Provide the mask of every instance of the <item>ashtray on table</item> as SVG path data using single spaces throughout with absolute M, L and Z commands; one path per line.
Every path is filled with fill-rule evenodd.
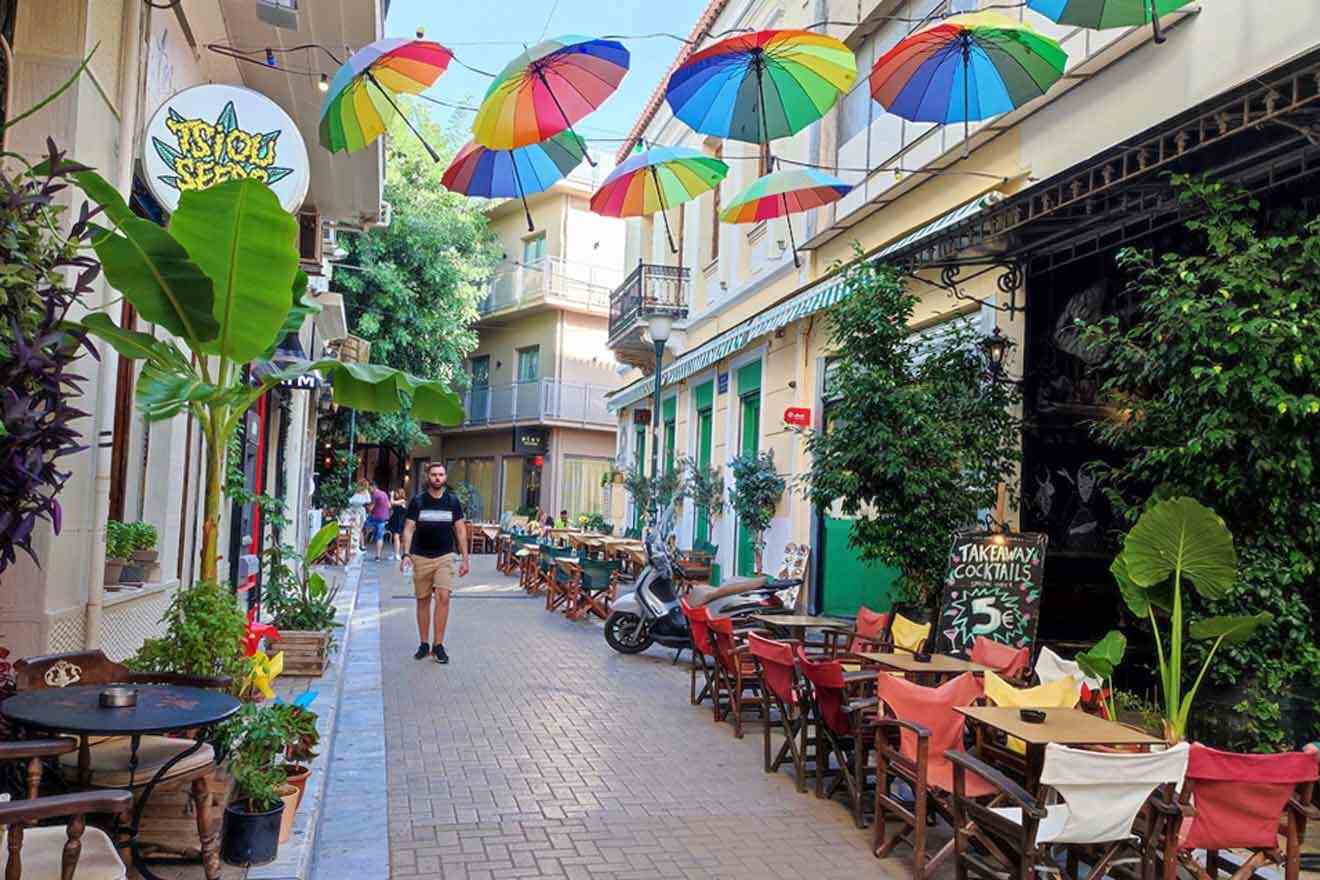
M 101 691 L 99 695 L 99 705 L 105 708 L 120 708 L 136 706 L 138 698 L 138 690 L 130 687 L 110 687 Z

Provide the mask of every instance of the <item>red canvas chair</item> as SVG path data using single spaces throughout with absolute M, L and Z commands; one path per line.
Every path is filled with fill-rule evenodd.
M 761 682 L 758 670 L 746 644 L 740 644 L 736 635 L 732 618 L 711 615 L 708 622 L 714 642 L 717 667 L 718 685 L 713 695 L 714 719 L 719 722 L 732 715 L 736 738 L 743 737 L 743 714 L 748 710 L 762 711 L 759 696 Z
M 710 616 L 709 609 L 703 606 L 693 607 L 686 596 L 680 599 L 680 608 L 688 622 L 692 646 L 692 660 L 690 674 L 690 704 L 697 705 L 709 696 L 715 702 L 716 668 L 714 657 L 715 651 L 708 623 Z M 698 671 L 702 675 L 704 682 L 699 693 L 697 689 Z
M 798 673 L 794 658 L 795 642 L 771 640 L 756 633 L 749 633 L 748 648 L 756 664 L 763 685 L 761 689 L 763 725 L 764 768 L 767 773 L 776 772 L 787 760 L 793 763 L 795 784 L 799 792 L 805 791 L 805 756 L 806 734 Z M 771 707 L 777 712 L 779 725 L 784 736 L 784 742 L 773 756 L 771 740 Z
M 1004 678 L 1020 681 L 1025 681 L 1031 662 L 1031 646 L 1018 648 L 1000 643 L 983 636 L 976 636 L 969 657 L 971 661 L 990 668 Z
M 852 655 L 863 651 L 874 652 L 885 650 L 890 643 L 889 631 L 892 617 L 890 613 L 876 612 L 862 605 L 858 610 L 854 626 L 850 629 L 827 629 L 824 633 L 828 652 L 831 657 L 837 657 L 841 650 Z
M 945 753 L 963 748 L 965 718 L 955 707 L 971 705 L 983 696 L 983 684 L 971 673 L 965 673 L 936 688 L 925 687 L 895 676 L 880 676 L 877 680 L 878 697 L 891 715 L 877 718 L 876 724 L 881 728 L 877 741 L 876 827 L 873 847 L 876 857 L 886 857 L 902 842 L 913 848 L 913 880 L 922 880 L 955 852 L 953 839 L 927 860 L 926 851 L 928 817 L 941 816 L 952 825 L 953 765 Z M 996 788 L 979 776 L 969 775 L 966 780 L 966 798 L 979 799 L 995 794 Z M 914 802 L 911 809 L 889 792 L 894 779 L 903 779 L 913 792 Z M 898 829 L 886 838 L 886 821 L 892 817 L 900 821 Z M 884 728 L 898 729 L 899 746 L 894 748 Z
M 1285 880 L 1297 880 L 1300 868 L 1300 846 L 1308 820 L 1320 820 L 1320 815 L 1312 801 L 1319 764 L 1315 753 L 1239 754 L 1220 751 L 1198 744 L 1193 744 L 1180 805 L 1190 818 L 1184 823 L 1178 849 L 1183 866 L 1201 880 L 1216 880 L 1221 870 L 1231 871 L 1233 880 L 1245 880 L 1265 866 L 1282 866 Z M 1238 866 L 1220 854 L 1227 850 L 1246 850 L 1252 854 Z M 1165 880 L 1173 878 L 1172 859 L 1166 859 Z M 1197 861 L 1196 851 L 1205 851 L 1205 862 Z
M 839 661 L 812 657 L 799 647 L 797 664 L 803 676 L 810 684 L 812 722 L 815 730 L 815 787 L 817 797 L 832 797 L 841 788 L 845 788 L 857 827 L 865 829 L 865 792 L 869 760 L 868 747 L 875 730 L 874 724 L 878 705 L 876 698 L 854 699 L 850 697 L 844 667 Z M 824 786 L 825 777 L 830 774 L 831 758 L 838 767 L 827 792 Z

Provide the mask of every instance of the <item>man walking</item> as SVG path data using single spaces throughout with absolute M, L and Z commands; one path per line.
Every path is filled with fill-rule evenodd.
M 369 532 L 376 548 L 375 561 L 381 561 L 385 529 L 391 513 L 389 497 L 374 480 L 370 482 L 370 499 L 366 506 L 367 511 L 366 528 Z
M 404 553 L 400 562 L 400 571 L 406 571 L 411 563 L 413 569 L 416 612 L 420 644 L 413 658 L 421 660 L 431 652 L 438 663 L 445 664 L 450 661 L 443 644 L 454 580 L 454 558 L 456 553 L 462 553 L 457 577 L 465 577 L 470 569 L 467 533 L 462 507 L 458 499 L 446 486 L 446 468 L 436 461 L 427 467 L 427 488 L 413 498 L 407 507 L 402 543 Z M 432 620 L 433 599 L 434 643 L 427 642 Z

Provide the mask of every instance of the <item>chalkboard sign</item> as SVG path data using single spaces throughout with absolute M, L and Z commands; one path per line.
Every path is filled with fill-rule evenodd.
M 971 531 L 958 533 L 953 541 L 939 615 L 938 650 L 945 653 L 967 653 L 978 636 L 984 636 L 1002 644 L 1020 647 L 1033 643 L 1037 626 L 1047 535 L 1040 533 L 993 533 Z

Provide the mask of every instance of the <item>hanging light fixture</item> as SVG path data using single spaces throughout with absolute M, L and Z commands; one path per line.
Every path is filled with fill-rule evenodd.
M 328 75 L 323 72 L 320 76 L 318 84 L 318 88 L 320 92 L 324 93 L 328 92 L 329 86 L 329 82 Z

